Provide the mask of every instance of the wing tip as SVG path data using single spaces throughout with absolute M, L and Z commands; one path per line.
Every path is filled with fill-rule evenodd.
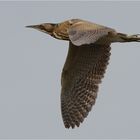
M 80 123 L 81 125 L 86 117 L 87 119 L 87 117 L 89 113 L 90 112 L 86 112 L 83 116 L 84 117 L 81 117 L 75 120 L 74 118 L 72 119 L 67 119 L 67 121 L 63 120 L 65 128 L 69 129 L 72 128 L 73 129 L 77 127 L 77 129 L 80 125 Z M 91 109 L 90 110 L 91 112 Z
M 64 123 L 65 128 L 69 129 L 72 128 L 73 129 L 80 126 L 80 122 L 71 124 L 68 123 Z

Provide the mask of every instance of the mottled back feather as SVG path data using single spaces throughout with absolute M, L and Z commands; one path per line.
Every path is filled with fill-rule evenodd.
M 65 127 L 67 128 L 71 127 L 73 128 L 76 126 L 74 125 L 79 126 L 80 124 L 88 114 L 95 102 L 97 95 L 98 89 L 98 85 L 101 81 L 101 80 L 104 76 L 105 71 L 109 60 L 110 52 L 110 46 L 108 45 L 104 45 L 104 46 L 92 44 L 88 45 L 78 46 L 80 47 L 73 45 L 70 41 L 70 44 L 67 58 L 63 69 L 61 82 L 62 84 L 61 99 L 61 103 L 62 115 Z
M 80 21 L 75 22 L 68 30 L 69 37 L 72 43 L 77 46 L 80 46 L 84 44 L 89 44 L 93 43 L 92 44 L 99 40 L 101 38 L 109 35 L 109 33 L 114 34 L 115 34 L 116 31 L 114 29 L 104 26 L 97 24 L 82 20 L 78 20 Z

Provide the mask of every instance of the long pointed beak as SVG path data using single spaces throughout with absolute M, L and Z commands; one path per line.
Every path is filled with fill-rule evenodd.
M 24 27 L 30 28 L 39 29 L 40 27 L 40 25 L 29 25 Z

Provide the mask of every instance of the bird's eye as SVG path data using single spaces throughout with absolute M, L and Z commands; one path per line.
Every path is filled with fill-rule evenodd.
M 68 22 L 68 26 L 69 24 L 70 26 L 74 24 L 73 23 L 70 19 Z
M 45 31 L 45 27 L 42 25 L 40 25 L 39 29 L 40 27 L 40 29 Z

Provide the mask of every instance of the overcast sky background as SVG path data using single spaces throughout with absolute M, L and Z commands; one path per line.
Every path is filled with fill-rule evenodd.
M 131 34 L 140 33 L 140 2 L 0 2 L 0 138 L 140 138 L 140 43 L 127 43 L 121 44 L 117 43 L 112 45 L 110 64 L 108 67 L 105 77 L 101 85 L 96 103 L 82 125 L 74 130 L 70 129 L 65 129 L 61 118 L 60 99 L 60 91 L 61 89 L 60 80 L 62 68 L 67 54 L 68 46 L 68 42 L 57 40 L 43 33 L 33 30 L 25 28 L 26 25 L 48 22 L 52 22 L 56 23 L 73 18 L 80 18 L 111 27 L 116 29 L 117 31 Z

